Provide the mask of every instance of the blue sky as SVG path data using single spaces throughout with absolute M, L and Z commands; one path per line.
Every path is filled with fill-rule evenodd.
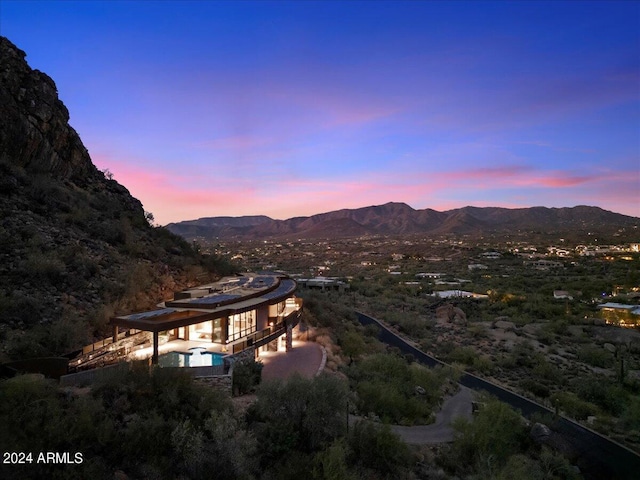
M 32 1 L 0 0 L 0 33 L 26 52 L 29 65 L 51 75 L 78 131 L 98 168 L 110 170 L 162 224 L 205 216 L 266 214 L 278 219 L 396 201 L 418 208 L 450 209 L 467 205 L 511 207 L 592 205 L 640 217 L 640 2 L 353 2 L 67 1 Z

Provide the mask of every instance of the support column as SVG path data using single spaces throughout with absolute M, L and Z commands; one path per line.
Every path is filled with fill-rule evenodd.
M 225 316 L 221 318 L 221 342 L 223 345 L 227 343 L 228 339 L 228 332 L 229 318 L 226 314 Z
M 157 366 L 158 362 L 158 350 L 159 336 L 157 331 L 153 331 L 153 347 L 152 364 Z
M 116 325 L 114 325 L 112 331 L 113 343 L 116 343 L 118 340 L 118 335 L 119 327 Z
M 190 339 L 190 325 L 186 325 L 184 328 L 185 335 L 184 336 L 184 340 L 187 341 Z
M 292 350 L 293 349 L 292 344 L 292 332 L 293 328 L 287 321 L 286 330 L 286 351 L 288 352 Z

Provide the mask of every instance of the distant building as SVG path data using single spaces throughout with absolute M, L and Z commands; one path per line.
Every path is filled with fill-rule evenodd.
M 632 305 L 609 302 L 597 306 L 603 317 L 608 324 L 624 327 L 637 327 L 640 323 L 640 305 Z
M 555 299 L 564 299 L 573 300 L 573 298 L 569 293 L 568 291 L 560 290 L 555 290 L 553 294 Z
M 306 288 L 315 289 L 319 289 L 323 290 L 330 289 L 342 291 L 350 288 L 350 285 L 336 277 L 319 277 L 312 278 L 298 278 L 297 281 L 298 285 Z
M 484 294 L 480 294 L 466 291 L 458 290 L 446 290 L 444 291 L 435 291 L 433 294 L 434 296 L 442 298 L 469 298 L 482 299 L 489 298 L 489 296 Z
M 438 279 L 443 277 L 446 275 L 443 273 L 417 273 L 419 274 L 415 274 L 416 278 L 425 279 L 423 278 L 434 279 Z
M 533 267 L 534 268 L 541 270 L 546 270 L 554 268 L 560 268 L 564 266 L 563 263 L 554 261 L 546 260 L 542 259 L 544 260 L 537 260 L 529 263 L 529 265 Z
M 485 270 L 489 267 L 483 264 L 469 264 L 468 266 L 468 270 Z

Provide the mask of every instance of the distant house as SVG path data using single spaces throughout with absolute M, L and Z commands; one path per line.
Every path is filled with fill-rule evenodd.
M 554 268 L 560 268 L 564 266 L 563 263 L 554 261 L 547 260 L 541 259 L 543 260 L 537 260 L 529 263 L 529 265 L 536 269 L 542 270 L 546 270 Z
M 609 324 L 625 327 L 637 327 L 640 323 L 640 305 L 632 305 L 609 302 L 597 306 L 605 320 Z
M 313 289 L 313 288 L 322 290 L 329 289 L 337 290 L 342 291 L 351 287 L 349 284 L 341 280 L 337 277 L 323 277 L 319 276 L 314 278 L 298 278 L 297 283 L 303 287 Z
M 416 278 L 425 279 L 423 278 L 434 279 L 438 279 L 443 277 L 446 275 L 443 273 L 417 273 L 419 274 L 415 274 Z
M 482 264 L 469 264 L 468 266 L 468 270 L 485 270 L 489 268 L 486 265 Z
M 447 290 L 443 291 L 435 291 L 433 294 L 434 296 L 442 298 L 470 298 L 481 299 L 488 298 L 488 295 L 459 290 Z
M 573 300 L 573 298 L 569 293 L 568 291 L 560 290 L 554 290 L 553 294 L 555 299 L 564 299 Z
M 485 252 L 481 254 L 482 257 L 486 259 L 498 259 L 502 257 L 501 253 L 493 251 L 489 252 Z

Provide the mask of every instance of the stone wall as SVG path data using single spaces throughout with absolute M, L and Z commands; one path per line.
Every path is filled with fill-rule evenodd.
M 246 360 L 251 360 L 255 359 L 255 346 L 251 346 L 240 352 L 232 357 L 234 362 L 240 362 Z
M 232 391 L 232 374 L 227 374 L 229 375 L 225 375 L 206 377 L 198 377 L 194 379 L 196 383 L 212 388 L 224 391 L 228 391 L 231 395 Z

